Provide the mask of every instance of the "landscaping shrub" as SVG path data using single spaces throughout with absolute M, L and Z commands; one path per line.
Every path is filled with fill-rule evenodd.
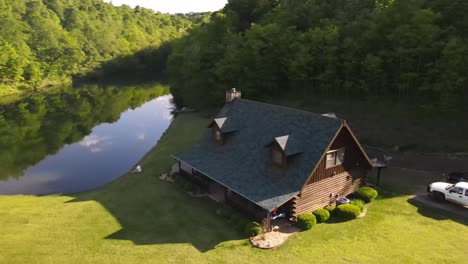
M 245 227 L 245 234 L 250 237 L 253 237 L 258 235 L 262 233 L 262 229 L 260 224 L 256 222 L 249 222 Z
M 335 216 L 334 213 L 334 209 L 335 211 L 336 207 L 332 205 L 328 205 L 330 206 L 326 206 L 325 208 L 328 212 L 329 210 L 330 216 Z
M 376 190 L 370 187 L 362 187 L 358 189 L 354 192 L 354 194 L 355 198 L 358 199 L 362 200 L 366 203 L 369 203 L 377 197 L 378 193 Z
M 233 213 L 233 210 L 231 208 L 227 207 L 222 207 L 224 208 L 219 209 L 218 214 L 219 212 L 219 215 L 225 219 L 230 219 Z
M 337 217 L 345 220 L 349 220 L 357 218 L 361 213 L 361 211 L 358 206 L 351 204 L 343 204 L 338 206 L 337 206 L 334 212 Z
M 365 202 L 363 200 L 355 199 L 353 200 L 352 201 L 351 199 L 350 204 L 356 205 L 358 208 L 359 206 L 359 208 L 361 212 L 364 211 L 365 207 Z
M 327 221 L 330 217 L 330 212 L 328 210 L 324 209 L 320 208 L 322 209 L 317 209 L 312 212 L 315 216 L 318 223 L 322 223 Z
M 302 213 L 304 214 L 300 214 L 297 218 L 297 225 L 303 230 L 308 230 L 315 226 L 317 221 L 315 215 L 311 213 Z

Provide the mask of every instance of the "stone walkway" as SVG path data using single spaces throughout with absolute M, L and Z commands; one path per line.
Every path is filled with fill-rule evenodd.
M 273 229 L 272 232 L 265 233 L 249 239 L 252 245 L 258 248 L 265 249 L 271 249 L 277 247 L 281 245 L 285 242 L 292 236 L 300 232 L 300 229 L 291 222 L 285 219 L 278 219 L 272 221 L 272 225 Z

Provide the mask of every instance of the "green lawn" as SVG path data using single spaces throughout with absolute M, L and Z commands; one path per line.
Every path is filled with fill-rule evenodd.
M 168 171 L 172 161 L 169 155 L 189 145 L 199 139 L 208 121 L 196 114 L 183 114 L 177 118 L 155 148 L 142 159 L 143 173 L 125 175 L 114 182 L 96 190 L 67 196 L 0 196 L 0 263 L 269 263 L 429 263 L 458 262 L 464 258 L 464 251 L 468 242 L 468 220 L 438 210 L 427 208 L 415 202 L 408 202 L 407 188 L 400 192 L 387 192 L 370 206 L 367 216 L 361 219 L 343 223 L 320 224 L 311 230 L 299 234 L 277 249 L 266 251 L 252 248 L 247 240 L 226 224 L 215 212 L 217 205 L 208 199 L 191 197 L 172 184 L 160 181 L 157 176 Z M 391 188 L 392 182 L 388 177 L 382 180 L 385 187 Z M 410 173 L 402 178 L 411 177 Z

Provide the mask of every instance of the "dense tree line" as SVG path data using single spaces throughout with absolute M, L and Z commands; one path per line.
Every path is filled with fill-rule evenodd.
M 468 76 L 468 15 L 468 2 L 464 0 L 244 0 L 230 0 L 224 9 L 211 15 L 210 22 L 196 28 L 187 36 L 175 42 L 167 66 L 167 71 L 172 87 L 172 93 L 179 104 L 200 108 L 217 105 L 223 101 L 224 90 L 233 87 L 241 88 L 249 98 L 276 98 L 286 95 L 305 97 L 318 93 L 327 95 L 424 96 L 451 98 L 467 94 Z
M 35 87 L 59 81 L 69 80 L 71 76 L 81 72 L 90 71 L 100 66 L 102 62 L 108 61 L 120 56 L 127 56 L 146 48 L 156 48 L 167 42 L 184 34 L 191 26 L 193 21 L 200 21 L 203 15 L 194 14 L 184 15 L 171 15 L 155 13 L 151 10 L 139 7 L 132 8 L 128 6 L 116 7 L 101 0 L 83 0 L 79 1 L 67 0 L 0 0 L 0 89 L 20 84 Z
M 8 103 L 0 104 L 0 181 L 9 177 L 21 177 L 25 169 L 37 163 L 49 155 L 54 154 L 66 144 L 70 144 L 82 140 L 86 135 L 90 134 L 93 127 L 103 122 L 112 123 L 118 120 L 122 112 L 129 108 L 136 108 L 151 99 L 169 93 L 169 87 L 157 85 L 148 87 L 121 87 L 111 86 L 104 88 L 93 85 L 78 88 L 62 87 L 54 88 L 47 93 L 35 93 L 23 99 Z

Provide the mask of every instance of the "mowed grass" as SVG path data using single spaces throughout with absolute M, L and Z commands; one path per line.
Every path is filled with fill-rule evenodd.
M 247 239 L 232 228 L 214 212 L 219 206 L 206 198 L 193 198 L 173 184 L 160 181 L 158 177 L 169 170 L 174 161 L 168 156 L 198 141 L 209 121 L 197 114 L 182 114 L 176 119 L 157 145 L 140 161 L 144 171 L 140 174 L 128 174 L 101 188 L 92 191 L 66 196 L 0 196 L 0 263 L 270 263 L 439 263 L 454 262 L 464 259 L 464 250 L 468 241 L 468 220 L 452 214 L 415 203 L 409 203 L 407 195 L 384 191 L 382 196 L 371 205 L 365 218 L 343 223 L 320 224 L 308 231 L 300 233 L 278 248 L 266 251 L 252 248 Z M 386 188 L 391 188 L 391 183 L 383 179 Z

